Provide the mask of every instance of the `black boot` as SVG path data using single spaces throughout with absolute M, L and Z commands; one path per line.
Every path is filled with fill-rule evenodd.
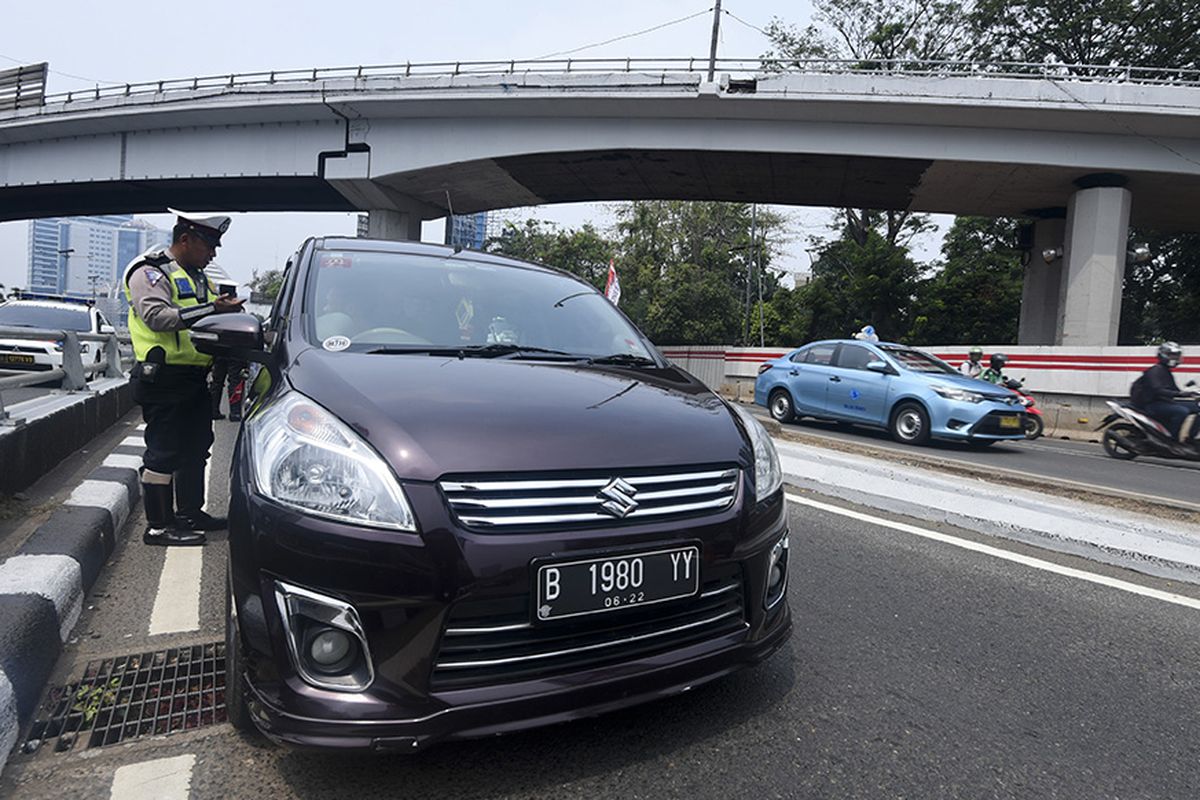
M 143 543 L 153 545 L 172 546 L 205 544 L 206 538 L 203 532 L 190 529 L 175 519 L 172 509 L 172 488 L 170 484 L 147 484 L 142 484 L 144 506 L 147 520 L 147 527 L 143 535 Z
M 177 510 L 175 516 L 182 523 L 193 529 L 203 531 L 223 529 L 227 527 L 227 519 L 223 517 L 214 517 L 201 510 L 205 501 L 205 475 L 203 465 L 199 467 L 190 467 L 178 470 L 174 474 L 175 497 Z

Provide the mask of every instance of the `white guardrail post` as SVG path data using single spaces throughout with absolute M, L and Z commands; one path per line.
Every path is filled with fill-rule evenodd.
M 73 331 L 62 331 L 62 350 L 64 375 L 61 388 L 71 391 L 83 390 L 87 388 L 87 376 L 85 375 L 80 351 L 80 343 L 78 335 Z

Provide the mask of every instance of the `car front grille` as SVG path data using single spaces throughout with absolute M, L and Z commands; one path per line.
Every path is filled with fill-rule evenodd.
M 0 344 L 0 352 L 37 354 L 44 355 L 49 351 L 46 347 Z
M 741 471 L 734 464 L 676 469 L 668 471 L 627 470 L 602 473 L 504 476 L 450 476 L 439 483 L 458 522 L 467 528 L 490 529 L 568 525 L 575 527 L 657 521 L 723 510 L 733 505 Z
M 548 624 L 532 624 L 528 596 L 460 602 L 452 610 L 431 679 L 432 691 L 468 688 L 544 678 L 644 657 L 744 631 L 747 627 L 744 610 L 744 592 L 740 566 L 733 564 L 711 570 L 702 583 L 699 596 L 660 605 L 609 612 Z

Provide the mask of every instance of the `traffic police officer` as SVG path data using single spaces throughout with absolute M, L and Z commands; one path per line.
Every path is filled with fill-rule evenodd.
M 202 271 L 214 257 L 222 235 L 231 224 L 228 216 L 205 216 L 169 209 L 177 218 L 169 248 L 148 251 L 129 264 L 124 273 L 125 294 L 130 306 L 128 320 L 136 362 L 132 372 L 135 399 L 143 408 L 146 447 L 141 476 L 147 527 L 142 541 L 158 545 L 204 545 L 205 531 L 225 528 L 226 519 L 205 514 L 205 465 L 213 439 L 210 402 L 206 380 L 212 358 L 196 350 L 187 329 L 208 314 L 240 311 L 242 301 L 230 296 L 219 296 Z

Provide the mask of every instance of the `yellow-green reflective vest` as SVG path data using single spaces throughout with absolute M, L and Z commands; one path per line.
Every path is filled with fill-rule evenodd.
M 128 313 L 128 322 L 136 361 L 145 361 L 150 350 L 159 346 L 165 351 L 165 364 L 207 367 L 212 364 L 212 357 L 196 350 L 186 329 L 175 331 L 154 331 L 135 312 L 129 281 L 133 269 L 126 272 L 125 294 L 130 306 Z M 197 297 L 197 286 L 188 272 L 172 260 L 160 265 L 144 259 L 137 267 L 150 266 L 162 272 L 169 283 L 172 303 L 179 308 L 193 307 L 200 304 Z M 210 296 L 216 296 L 215 288 L 205 277 L 206 289 Z

